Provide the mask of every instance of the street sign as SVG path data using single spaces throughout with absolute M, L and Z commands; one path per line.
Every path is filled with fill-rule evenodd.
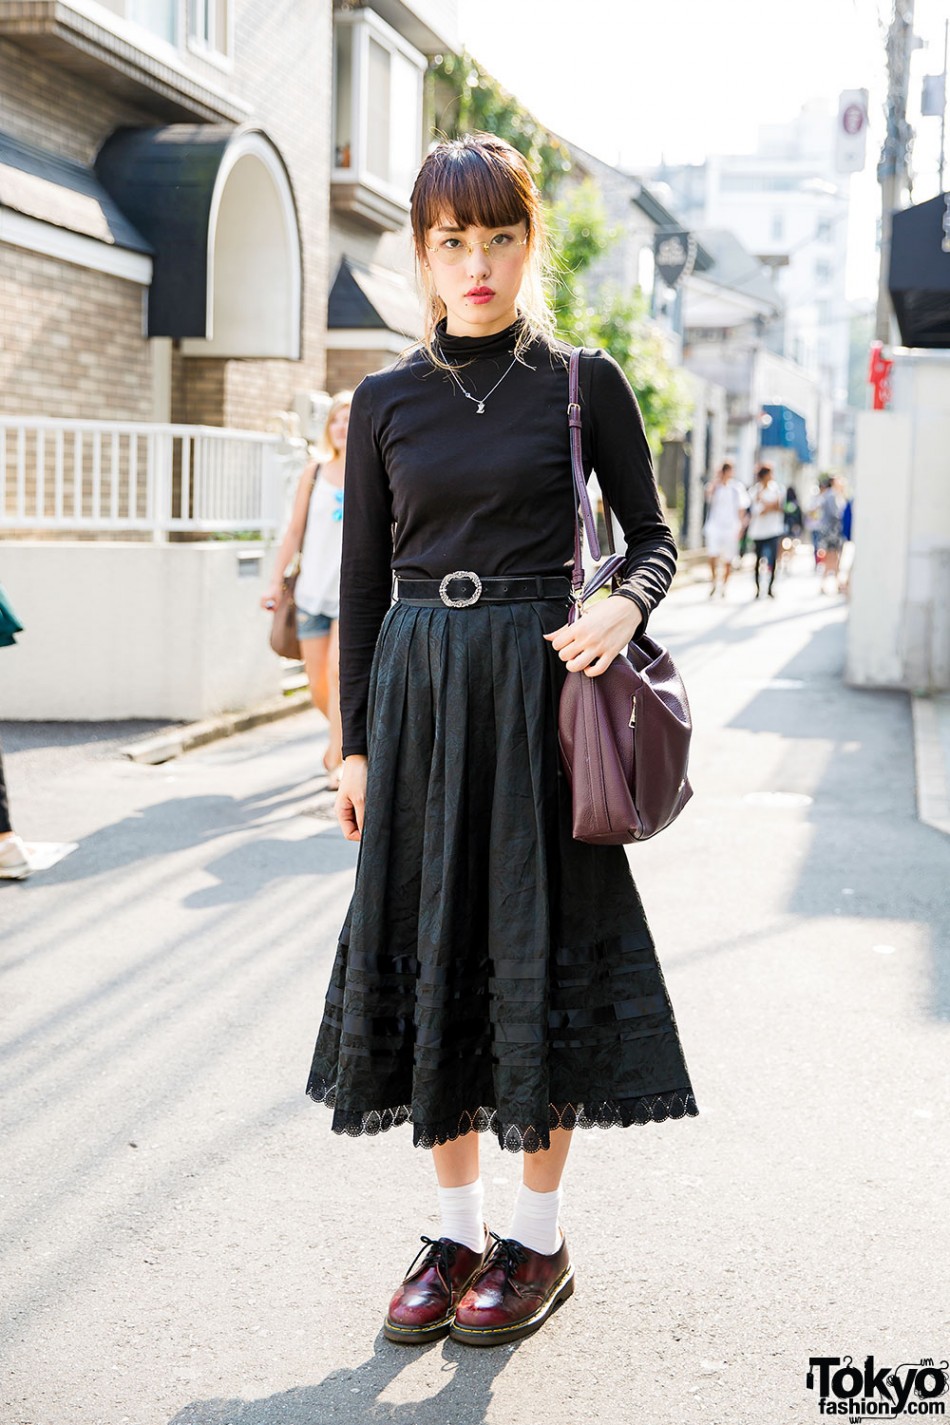
M 672 232 L 658 232 L 654 239 L 654 254 L 656 268 L 668 287 L 675 288 L 683 279 L 691 274 L 696 254 L 696 240 L 689 232 L 682 230 Z
M 942 117 L 946 106 L 945 85 L 945 75 L 941 74 L 924 76 L 922 85 L 921 112 L 921 117 Z
M 887 408 L 890 398 L 890 376 L 894 361 L 883 356 L 883 342 L 876 340 L 871 344 L 867 382 L 872 386 L 872 410 L 883 410 Z
M 843 173 L 861 172 L 865 165 L 868 122 L 868 91 L 864 89 L 842 91 L 839 100 L 839 108 L 836 127 L 835 162 L 836 171 Z

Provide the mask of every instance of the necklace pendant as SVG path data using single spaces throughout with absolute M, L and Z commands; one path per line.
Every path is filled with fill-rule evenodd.
M 476 414 L 480 415 L 484 413 L 485 407 L 484 402 L 479 401 L 477 405 Z

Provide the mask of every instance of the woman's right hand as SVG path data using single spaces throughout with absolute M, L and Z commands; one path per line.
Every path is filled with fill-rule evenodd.
M 345 838 L 351 841 L 360 841 L 364 818 L 367 777 L 367 758 L 363 755 L 351 755 L 345 758 L 335 805 L 336 814 Z
M 275 583 L 269 588 L 261 598 L 261 607 L 266 611 L 271 612 L 276 608 L 281 596 L 282 590 L 282 583 Z

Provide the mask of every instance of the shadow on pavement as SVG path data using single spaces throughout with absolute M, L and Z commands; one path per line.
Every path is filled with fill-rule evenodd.
M 86 748 L 95 744 L 100 746 L 105 754 L 136 740 L 182 724 L 166 720 L 133 719 L 120 721 L 62 723 L 64 722 L 12 721 L 0 721 L 0 738 L 7 753 L 46 748 Z
M 418 1362 L 420 1351 L 390 1344 L 380 1335 L 375 1343 L 373 1356 L 356 1368 L 335 1370 L 317 1385 L 296 1388 L 256 1401 L 218 1399 L 190 1403 L 174 1416 L 168 1425 L 321 1425 L 334 1420 L 346 1425 L 447 1425 L 480 1425 L 486 1418 L 495 1379 L 506 1366 L 515 1347 L 494 1351 L 477 1351 L 445 1341 L 428 1349 L 442 1352 L 441 1373 L 447 1378 L 437 1393 L 424 1400 L 388 1403 L 379 1398 L 405 1368 Z
M 242 798 L 224 795 L 170 796 L 81 838 L 78 853 L 46 874 L 43 882 L 69 883 L 120 870 L 151 858 L 160 858 L 234 833 L 274 824 L 275 813 L 306 815 L 316 799 L 313 785 L 297 784 Z M 355 863 L 355 852 L 327 818 L 327 830 L 321 834 L 319 857 L 312 836 L 299 841 L 281 839 L 259 840 L 204 867 L 212 873 L 220 866 L 226 867 L 222 882 L 232 876 L 236 863 L 241 865 L 240 879 L 232 878 L 233 894 L 212 900 L 187 898 L 185 904 L 203 905 L 220 903 L 220 899 L 247 898 L 257 892 L 267 881 L 284 876 L 331 873 Z M 339 836 L 340 854 L 328 850 Z
M 928 1009 L 935 1020 L 950 1020 L 950 959 L 943 950 L 950 939 L 950 908 L 946 896 L 947 858 L 945 837 L 918 821 L 915 794 L 914 735 L 907 693 L 849 688 L 843 682 L 843 641 L 841 625 L 829 625 L 815 632 L 805 647 L 782 667 L 781 676 L 755 695 L 727 725 L 730 729 L 777 736 L 788 743 L 788 754 L 776 765 L 774 787 L 780 793 L 804 791 L 813 798 L 805 816 L 813 835 L 784 909 L 793 914 L 814 917 L 844 915 L 878 921 L 913 921 L 928 929 L 932 947 L 932 969 Z M 760 815 L 762 838 L 768 843 L 770 819 L 788 814 L 779 809 L 758 813 L 750 809 L 750 816 Z
M 197 890 L 182 898 L 181 904 L 190 909 L 204 909 L 252 899 L 263 891 L 269 882 L 304 876 L 331 875 L 354 868 L 357 856 L 357 847 L 345 840 L 339 828 L 329 826 L 316 838 L 311 836 L 299 841 L 264 839 L 240 846 L 205 864 L 202 870 L 217 878 L 217 884 Z

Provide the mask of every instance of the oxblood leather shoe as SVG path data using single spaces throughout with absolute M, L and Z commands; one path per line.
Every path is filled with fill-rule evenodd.
M 408 1273 L 392 1299 L 383 1328 L 384 1336 L 391 1341 L 406 1344 L 423 1344 L 446 1335 L 450 1329 L 457 1303 L 486 1261 L 491 1243 L 491 1236 L 486 1230 L 486 1245 L 481 1254 L 447 1238 L 432 1239 L 424 1235 L 420 1238 L 425 1245 L 411 1265 Z
M 488 1346 L 509 1343 L 534 1333 L 574 1290 L 574 1272 L 565 1238 L 555 1253 L 547 1255 L 530 1250 L 512 1239 L 502 1239 L 493 1234 L 495 1246 L 475 1280 L 458 1303 L 450 1332 L 452 1339 L 472 1346 Z

